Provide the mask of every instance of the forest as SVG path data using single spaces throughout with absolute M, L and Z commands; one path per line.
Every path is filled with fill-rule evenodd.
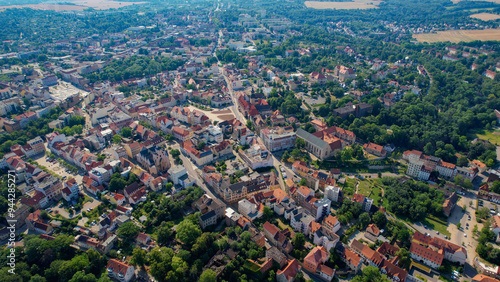
M 117 81 L 126 80 L 132 78 L 141 78 L 145 76 L 153 75 L 168 70 L 175 70 L 185 62 L 181 60 L 175 60 L 162 56 L 157 56 L 153 58 L 146 56 L 134 55 L 123 60 L 119 59 L 115 59 L 108 63 L 100 72 L 88 74 L 85 76 L 92 82 L 108 80 L 113 82 Z
M 415 222 L 423 219 L 430 215 L 441 217 L 443 212 L 442 207 L 444 200 L 443 193 L 422 182 L 410 180 L 407 181 L 402 184 L 395 178 L 383 177 L 382 182 L 384 185 L 384 207 L 386 207 L 388 211 L 395 214 L 396 216 L 409 219 Z

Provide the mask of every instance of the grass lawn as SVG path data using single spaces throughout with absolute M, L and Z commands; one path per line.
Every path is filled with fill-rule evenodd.
M 354 190 L 357 181 L 356 178 L 352 178 L 346 177 L 346 181 L 344 186 L 349 188 L 353 188 Z
M 246 262 L 245 260 L 244 267 L 246 268 L 252 272 L 254 273 L 259 271 L 260 267 L 256 264 L 247 260 Z
M 430 215 L 429 216 L 425 218 L 422 222 L 423 224 L 428 226 L 430 228 L 440 232 L 442 234 L 449 236 L 451 235 L 449 231 L 448 233 L 447 226 L 447 222 L 434 216 Z
M 293 229 L 289 226 L 285 224 L 279 219 L 277 219 L 278 224 L 280 229 L 284 230 L 287 229 L 288 229 L 293 232 Z
M 381 199 L 381 195 L 382 191 L 380 187 L 376 186 L 374 186 L 371 193 L 370 198 L 372 198 L 373 199 L 375 204 L 378 205 L 379 205 Z
M 480 131 L 476 131 L 476 136 L 481 139 L 490 141 L 491 143 L 496 144 L 500 144 L 500 131 L 494 131 L 478 130 Z M 498 132 L 499 135 L 493 133 Z
M 366 180 L 362 180 L 364 181 L 360 181 L 358 188 L 358 194 L 363 194 L 361 195 L 369 196 L 371 192 L 373 185 L 370 181 Z

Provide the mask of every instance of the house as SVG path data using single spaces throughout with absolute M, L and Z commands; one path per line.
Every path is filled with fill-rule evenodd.
M 115 259 L 110 259 L 108 262 L 106 269 L 107 269 L 108 277 L 121 281 L 127 282 L 131 280 L 134 276 L 135 272 L 135 268 L 131 265 L 129 265 L 125 263 Z
M 276 281 L 279 282 L 291 282 L 295 281 L 295 277 L 299 272 L 301 268 L 297 260 L 293 259 L 292 260 L 288 260 L 286 267 L 283 269 L 278 270 L 276 273 Z
M 363 145 L 364 150 L 369 153 L 379 157 L 386 157 L 387 151 L 381 146 L 370 142 Z
M 364 211 L 369 213 L 373 204 L 373 199 L 372 199 L 360 194 L 354 193 L 353 198 L 353 202 L 356 202 L 361 203 Z
M 384 259 L 380 265 L 379 266 L 380 272 L 383 274 L 387 275 L 387 277 L 393 281 L 398 282 L 405 282 L 408 276 L 408 272 L 395 264 L 391 261 Z
M 477 274 L 472 278 L 472 282 L 500 282 L 500 280 L 494 278 L 481 274 Z
M 323 224 L 322 226 L 327 235 L 333 236 L 333 234 L 337 235 L 336 234 L 341 227 L 341 225 L 336 216 L 329 215 L 323 220 Z
M 288 253 L 292 250 L 292 246 L 291 243 L 288 238 L 290 235 L 290 230 L 286 229 L 287 230 L 280 230 L 279 228 L 272 224 L 268 222 L 266 222 L 263 226 L 264 233 L 269 242 L 277 247 L 280 251 Z
M 412 241 L 423 246 L 429 246 L 429 247 L 443 255 L 443 258 L 449 261 L 463 265 L 464 265 L 467 257 L 467 253 L 464 247 L 454 244 L 446 240 L 437 237 L 433 237 L 425 235 L 417 231 L 413 236 Z
M 226 206 L 221 200 L 217 199 L 213 199 L 205 193 L 201 198 L 194 202 L 193 201 L 192 207 L 193 209 L 201 212 L 203 214 L 199 218 L 199 222 L 202 229 L 204 229 L 209 226 L 216 224 L 218 220 L 222 219 L 225 214 Z
M 495 234 L 498 237 L 500 233 L 500 216 L 498 215 L 496 215 L 492 217 L 492 222 L 491 226 L 492 230 Z
M 335 203 L 339 203 L 341 199 L 341 191 L 342 191 L 339 186 L 332 186 L 330 185 L 325 187 L 325 197 L 329 199 L 331 201 Z
M 165 171 L 170 167 L 170 163 L 168 155 L 166 150 L 156 145 L 152 145 L 147 147 L 143 147 L 136 156 L 137 161 L 142 165 L 142 167 L 146 168 L 151 175 L 157 175 Z
M 380 235 L 380 231 L 378 227 L 374 224 L 369 224 L 367 228 L 365 234 L 365 238 L 366 238 L 374 242 L 377 241 L 378 236 Z
M 444 202 L 442 206 L 443 208 L 443 213 L 448 217 L 450 216 L 453 209 L 456 205 L 458 198 L 456 192 L 453 192 Z
M 410 247 L 411 258 L 415 260 L 433 268 L 436 269 L 441 265 L 444 258 L 444 255 L 442 251 L 435 251 L 431 249 L 417 243 L 413 242 Z
M 313 273 L 318 274 L 327 281 L 329 281 L 333 278 L 334 270 L 324 265 L 324 264 L 329 258 L 329 254 L 325 248 L 321 246 L 312 249 L 309 253 L 304 259 L 304 269 L 305 269 Z
M 277 249 L 276 247 L 272 246 L 270 249 L 266 250 L 266 258 L 270 258 L 277 262 L 280 266 L 280 268 L 284 267 L 287 263 L 287 258 L 285 254 Z
M 352 270 L 355 272 L 357 272 L 361 269 L 362 263 L 361 257 L 349 249 L 347 248 L 343 248 L 343 249 L 340 253 L 340 257 L 343 262 Z
M 151 241 L 151 236 L 141 232 L 139 232 L 136 238 L 136 242 L 144 246 L 147 246 Z

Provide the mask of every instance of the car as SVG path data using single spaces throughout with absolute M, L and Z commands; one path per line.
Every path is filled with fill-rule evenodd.
M 468 219 L 469 220 L 471 220 L 471 216 L 469 214 Z
M 284 167 L 280 167 L 281 172 L 285 172 L 285 171 Z
M 470 227 L 466 226 L 466 230 L 470 229 L 468 228 Z
M 286 173 L 283 173 L 283 178 L 287 178 L 287 177 Z
M 448 239 L 447 235 L 443 236 L 446 238 L 444 239 Z
M 466 226 L 469 226 L 469 223 L 466 223 Z
M 424 228 L 427 229 L 428 229 L 427 225 L 424 225 Z
M 436 231 L 436 234 L 439 235 L 440 234 L 439 231 Z
M 467 234 L 464 234 L 464 237 L 467 238 Z
M 62 208 L 63 206 L 63 204 L 62 203 L 57 207 Z

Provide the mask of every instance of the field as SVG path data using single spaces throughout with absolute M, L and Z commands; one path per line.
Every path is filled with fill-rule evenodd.
M 457 43 L 462 41 L 467 42 L 478 40 L 484 41 L 493 40 L 500 40 L 500 29 L 486 29 L 482 30 L 460 30 L 438 31 L 437 33 L 415 34 L 412 36 L 420 42 L 429 42 L 427 43 L 444 42 L 448 41 L 450 42 Z
M 500 4 L 500 0 L 467 0 L 470 1 L 479 1 L 490 2 Z M 459 2 L 463 1 L 465 0 L 450 0 L 455 4 Z
M 305 1 L 306 8 L 321 9 L 369 9 L 378 8 L 378 5 L 383 1 L 377 0 L 354 0 L 351 2 L 329 2 L 309 1 Z
M 98 10 L 114 9 L 136 4 L 142 4 L 146 2 L 120 2 L 109 0 L 67 0 L 63 2 L 75 4 L 73 5 L 68 5 L 60 4 L 62 5 L 55 4 L 51 4 L 48 2 L 37 4 L 17 5 L 3 6 L 0 7 L 0 10 L 11 8 L 30 8 L 40 10 L 68 11 L 75 11 L 83 10 L 88 8 L 92 8 Z
M 470 15 L 470 17 L 479 19 L 484 21 L 495 20 L 500 19 L 500 15 L 493 14 L 489 13 L 480 13 L 476 14 Z
M 438 218 L 431 215 L 430 215 L 422 221 L 422 224 L 426 225 L 431 229 L 438 231 L 442 234 L 446 235 L 447 236 L 451 236 L 450 232 L 447 229 L 447 222 L 444 221 Z
M 477 131 L 476 134 L 477 138 L 479 138 L 483 140 L 486 140 L 494 144 L 500 144 L 500 131 L 490 131 L 480 130 L 482 131 Z

